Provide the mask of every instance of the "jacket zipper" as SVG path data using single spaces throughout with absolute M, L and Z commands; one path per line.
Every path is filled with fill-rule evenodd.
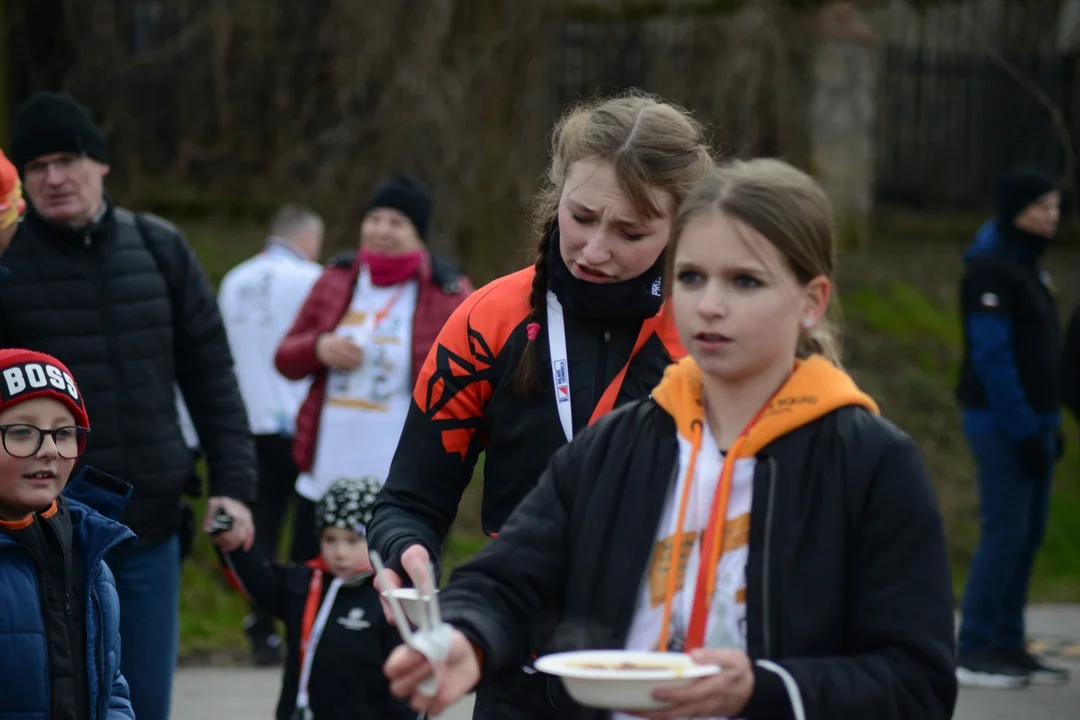
M 112 679 L 107 677 L 104 656 L 104 640 L 92 643 L 97 661 L 97 668 L 100 678 L 99 685 L 98 710 L 97 718 L 106 718 L 108 714 L 107 698 L 111 697 L 112 687 Z M 100 572 L 95 569 L 91 582 L 89 595 L 91 604 L 96 617 L 100 636 L 104 623 L 104 619 L 95 587 Z M 89 642 L 89 627 L 87 627 L 87 636 Z
M 115 323 L 115 310 L 112 303 L 108 285 L 109 278 L 105 274 L 104 263 L 100 252 L 91 251 L 92 239 L 88 232 L 84 237 L 84 243 L 87 250 L 87 262 L 91 269 L 92 281 L 101 310 L 102 336 L 105 341 L 111 381 L 118 387 L 126 386 L 122 365 L 119 359 L 122 355 L 119 351 L 117 343 Z M 126 428 L 121 424 L 119 438 L 121 450 L 127 449 L 128 440 Z M 170 325 L 175 323 L 170 304 Z M 167 286 L 168 281 L 162 277 Z M 150 250 L 146 248 L 148 255 Z
M 56 676 L 51 641 L 52 632 L 50 628 L 48 593 L 46 589 L 44 580 L 47 570 L 35 553 L 27 550 L 37 571 L 37 576 L 35 580 L 38 589 L 44 632 L 47 657 L 48 679 L 46 690 L 50 709 L 52 713 L 53 686 Z
M 768 496 L 766 504 L 766 513 L 763 558 L 762 581 L 763 625 L 764 654 L 766 658 L 773 658 L 771 618 L 772 612 L 770 592 L 771 564 L 771 542 L 775 505 L 775 484 L 776 480 L 775 459 L 770 457 L 768 461 Z

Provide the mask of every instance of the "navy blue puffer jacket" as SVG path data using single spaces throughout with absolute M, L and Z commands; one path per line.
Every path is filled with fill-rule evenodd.
M 73 543 L 86 580 L 87 650 L 90 720 L 134 720 L 127 684 L 120 671 L 119 601 L 113 576 L 103 559 L 108 551 L 122 544 L 134 542 L 135 536 L 127 527 L 114 520 L 126 502 L 126 498 L 108 487 L 119 482 L 103 483 L 95 481 L 96 471 L 85 469 L 71 481 L 58 502 L 66 502 L 71 517 Z M 51 716 L 48 648 L 35 568 L 29 553 L 4 531 L 0 530 L 0 679 L 4 689 L 0 706 L 0 720 L 48 720 Z M 90 507 L 102 509 L 105 515 Z

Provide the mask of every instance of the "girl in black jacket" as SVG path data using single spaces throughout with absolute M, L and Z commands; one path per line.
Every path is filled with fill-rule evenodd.
M 435 714 L 480 683 L 497 684 L 525 648 L 527 622 L 546 608 L 558 609 L 559 623 L 549 629 L 547 651 L 600 647 L 689 652 L 696 662 L 719 664 L 723 672 L 658 695 L 670 708 L 641 715 L 648 718 L 805 718 L 942 719 L 951 717 L 955 700 L 953 602 L 941 515 L 927 473 L 910 438 L 879 416 L 875 403 L 840 368 L 826 316 L 833 285 L 834 251 L 829 201 L 809 176 L 777 160 L 727 163 L 690 195 L 675 218 L 667 282 L 678 331 L 691 356 L 670 369 L 652 395 L 606 417 L 556 454 L 538 486 L 515 511 L 496 540 L 460 569 L 440 596 L 444 618 L 458 630 L 435 697 L 424 697 L 415 688 L 430 669 L 421 655 L 405 647 L 397 648 L 385 667 L 394 693 Z M 609 715 L 578 706 L 550 679 L 551 717 L 595 720 Z
M 316 507 L 316 523 L 320 541 L 320 556 L 304 564 L 280 564 L 261 554 L 257 549 L 236 551 L 222 555 L 229 578 L 247 597 L 285 623 L 288 651 L 283 670 L 282 690 L 276 713 L 276 720 L 413 720 L 416 715 L 402 702 L 391 696 L 380 667 L 390 651 L 400 643 L 400 634 L 385 621 L 368 560 L 365 530 L 380 484 L 374 477 L 340 479 L 332 484 Z

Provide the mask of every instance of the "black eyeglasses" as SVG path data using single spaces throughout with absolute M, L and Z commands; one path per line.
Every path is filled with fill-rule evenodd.
M 89 429 L 75 426 L 69 426 L 48 430 L 25 424 L 15 424 L 11 425 L 0 425 L 0 433 L 4 450 L 13 457 L 26 458 L 34 456 L 41 449 L 45 436 L 51 436 L 59 456 L 65 459 L 76 459 L 83 453 L 86 447 Z

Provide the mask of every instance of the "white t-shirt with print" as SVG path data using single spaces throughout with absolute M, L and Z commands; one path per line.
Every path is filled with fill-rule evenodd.
M 402 431 L 412 397 L 412 328 L 419 287 L 414 279 L 388 288 L 372 285 L 368 269 L 362 268 L 349 310 L 334 331 L 336 335 L 348 337 L 365 351 L 364 363 L 354 372 L 331 370 L 328 375 L 325 401 L 321 413 L 316 450 L 311 472 L 301 474 L 296 483 L 297 493 L 310 500 L 318 501 L 332 482 L 343 477 L 373 476 L 385 480 Z M 376 326 L 376 315 L 385 310 L 386 314 Z
M 750 517 L 756 461 L 753 457 L 736 460 L 727 510 L 722 553 L 718 565 L 715 588 L 706 625 L 704 647 L 746 649 L 746 567 L 749 549 Z M 701 449 L 697 457 L 683 529 L 684 538 L 681 554 L 684 559 L 684 569 L 677 575 L 667 650 L 680 651 L 684 645 L 692 609 L 700 560 L 701 538 L 705 531 L 724 460 L 711 432 L 706 424 Z M 658 651 L 664 611 L 664 598 L 679 509 L 691 453 L 691 444 L 680 435 L 678 483 L 667 499 L 658 530 L 654 550 L 643 581 L 625 649 L 639 651 Z M 612 720 L 630 720 L 630 716 L 616 713 Z

